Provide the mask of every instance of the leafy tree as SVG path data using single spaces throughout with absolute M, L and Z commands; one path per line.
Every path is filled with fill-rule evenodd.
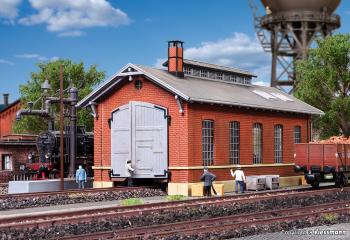
M 342 134 L 348 137 L 350 136 L 350 47 L 350 34 L 340 35 L 329 36 L 323 40 L 317 40 L 318 47 L 310 50 L 307 60 L 299 61 L 296 66 L 297 76 L 296 89 L 295 93 L 298 98 L 324 111 L 325 115 L 315 120 L 315 127 L 320 131 L 322 139 L 330 136 Z
M 99 84 L 105 77 L 105 72 L 101 71 L 98 71 L 96 65 L 93 65 L 86 69 L 83 62 L 75 63 L 69 60 L 56 60 L 58 61 L 39 63 L 37 65 L 40 70 L 31 73 L 31 79 L 25 84 L 20 86 L 20 93 L 22 108 L 28 108 L 28 102 L 34 102 L 33 109 L 41 109 L 43 102 L 41 98 L 42 94 L 41 86 L 45 79 L 47 78 L 51 86 L 51 90 L 49 90 L 47 95 L 59 97 L 60 81 L 60 66 L 62 63 L 63 71 L 64 89 L 66 89 L 72 84 L 78 88 L 79 101 L 91 92 L 95 86 Z M 24 116 L 21 121 L 17 121 L 14 126 L 14 132 L 19 133 L 37 134 L 47 129 L 48 124 L 47 119 L 35 116 Z M 77 113 L 78 119 L 78 125 L 84 125 L 89 132 L 93 129 L 93 119 L 88 109 L 79 109 Z M 53 111 L 55 119 L 55 125 L 58 126 L 59 116 L 59 105 L 53 107 Z M 69 95 L 68 91 L 65 91 L 64 97 L 68 97 Z

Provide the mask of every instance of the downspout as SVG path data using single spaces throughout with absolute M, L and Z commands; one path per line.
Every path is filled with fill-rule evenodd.
M 184 112 L 182 101 L 177 94 L 176 96 L 175 94 L 175 99 L 179 109 L 179 113 L 181 114 L 185 113 Z

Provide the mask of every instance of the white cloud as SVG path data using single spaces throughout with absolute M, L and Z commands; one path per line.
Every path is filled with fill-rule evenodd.
M 56 56 L 52 57 L 48 58 L 50 57 L 43 56 L 37 53 L 23 53 L 25 54 L 21 54 L 15 55 L 16 58 L 27 59 L 31 59 L 39 61 L 55 61 L 59 60 L 59 57 Z
M 60 58 L 56 56 L 52 57 L 51 56 L 50 61 L 53 62 L 59 60 Z
M 85 35 L 86 34 L 82 31 L 78 30 L 74 30 L 72 31 L 68 31 L 59 33 L 58 36 L 63 37 L 68 37 L 66 36 L 73 37 L 77 37 Z
M 0 59 L 0 64 L 14 65 L 14 63 L 10 61 L 4 59 Z
M 7 20 L 8 22 L 13 23 L 13 21 L 18 15 L 18 8 L 22 1 L 23 0 L 0 0 L 0 18 L 3 18 Z
M 110 26 L 115 27 L 128 24 L 130 20 L 125 12 L 113 7 L 108 1 L 104 0 L 59 0 L 61 1 L 53 0 L 29 0 L 33 8 L 38 11 L 37 13 L 20 19 L 19 23 L 29 26 L 39 24 L 47 24 L 47 30 L 53 32 L 58 32 L 60 36 L 80 36 L 84 33 L 80 30 L 92 27 L 105 27 Z
M 164 58 L 159 58 L 155 61 L 157 62 L 153 65 L 157 68 L 165 68 L 161 65 L 168 59 Z
M 16 58 L 29 59 L 33 59 L 41 61 L 45 61 L 49 59 L 48 58 L 39 54 L 35 53 L 24 53 L 26 54 L 21 54 L 15 55 Z
M 235 67 L 250 71 L 259 77 L 253 81 L 260 84 L 264 83 L 265 85 L 269 85 L 271 68 L 271 58 L 269 53 L 264 52 L 260 44 L 256 38 L 252 38 L 243 33 L 233 33 L 235 34 L 231 37 L 210 42 L 202 42 L 196 47 L 185 48 L 184 58 L 207 62 L 222 65 Z M 155 64 L 158 68 L 166 59 L 159 58 Z

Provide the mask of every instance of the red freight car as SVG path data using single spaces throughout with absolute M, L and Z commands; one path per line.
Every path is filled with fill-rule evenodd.
M 295 172 L 303 172 L 305 176 L 306 182 L 314 187 L 318 187 L 320 182 L 334 182 L 338 187 L 342 187 L 346 185 L 350 176 L 350 144 L 320 143 L 310 143 L 306 144 L 295 144 Z

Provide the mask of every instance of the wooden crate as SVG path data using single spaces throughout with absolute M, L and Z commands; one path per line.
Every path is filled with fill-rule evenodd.
M 204 196 L 203 185 L 204 184 L 195 184 L 191 185 L 191 196 L 197 197 L 201 197 Z M 218 184 L 214 183 L 213 186 L 217 194 L 217 195 L 222 196 L 224 195 L 224 184 Z M 211 188 L 211 194 L 214 196 L 213 190 Z
M 198 197 L 200 197 L 204 195 L 203 188 L 203 184 L 195 184 L 191 185 L 191 196 Z
M 224 184 L 215 184 L 214 182 L 213 186 L 218 196 L 224 196 Z M 212 194 L 213 196 L 213 192 L 212 190 Z

